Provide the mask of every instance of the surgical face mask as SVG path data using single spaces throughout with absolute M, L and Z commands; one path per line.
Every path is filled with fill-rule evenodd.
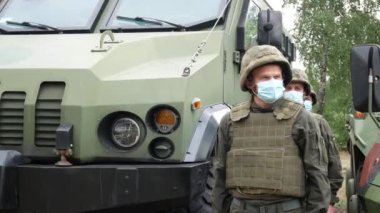
M 267 103 L 273 103 L 277 100 L 283 96 L 283 93 L 285 89 L 283 85 L 283 80 L 281 80 L 271 79 L 271 80 L 259 82 L 257 86 L 258 86 L 258 91 L 257 96 L 263 101 Z
M 288 100 L 290 100 L 296 102 L 300 104 L 303 104 L 304 101 L 303 92 L 295 91 L 296 90 L 292 90 L 290 91 L 285 91 L 284 94 L 284 98 Z
M 307 111 L 311 112 L 312 110 L 312 101 L 308 100 L 305 100 L 304 103 L 304 107 Z

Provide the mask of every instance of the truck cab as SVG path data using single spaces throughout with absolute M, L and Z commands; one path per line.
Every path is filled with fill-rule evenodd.
M 276 45 L 290 61 L 295 59 L 295 48 L 289 36 L 281 26 L 281 14 L 273 12 L 266 1 L 260 0 L 122 0 L 61 0 L 1 0 L 0 5 L 0 183 L 0 209 L 21 212 L 82 212 L 112 210 L 124 210 L 144 212 L 183 209 L 189 212 L 197 212 L 203 209 L 210 209 L 210 197 L 207 193 L 212 187 L 209 180 L 212 157 L 219 121 L 234 104 L 247 100 L 248 96 L 240 91 L 239 80 L 240 60 L 246 49 L 253 45 L 266 44 Z

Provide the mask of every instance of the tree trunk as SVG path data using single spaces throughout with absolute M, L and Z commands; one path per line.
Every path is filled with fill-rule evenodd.
M 328 48 L 324 47 L 321 54 L 320 70 L 321 74 L 320 76 L 319 91 L 319 106 L 317 112 L 319 114 L 323 115 L 325 103 L 325 99 L 326 85 L 327 77 L 328 65 L 327 67 L 328 61 Z

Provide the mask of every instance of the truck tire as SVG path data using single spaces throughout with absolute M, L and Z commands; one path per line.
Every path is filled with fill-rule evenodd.
M 205 191 L 196 197 L 192 200 L 189 206 L 188 212 L 191 213 L 211 213 L 212 211 L 212 191 L 215 185 L 215 167 L 214 169 L 212 162 L 208 171 L 208 173 L 205 187 Z

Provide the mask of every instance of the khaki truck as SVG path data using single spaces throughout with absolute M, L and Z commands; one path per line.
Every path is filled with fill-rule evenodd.
M 272 10 L 264 0 L 97 0 L 1 0 L 0 8 L 0 209 L 15 212 L 79 212 L 102 211 L 156 212 L 160 211 L 209 212 L 211 207 L 210 191 L 213 187 L 212 156 L 219 122 L 222 116 L 229 112 L 229 107 L 248 98 L 240 91 L 239 82 L 240 60 L 246 49 L 253 45 L 270 44 L 278 47 L 290 61 L 295 57 L 294 45 L 281 24 L 281 13 Z
M 351 156 L 351 160 L 350 167 L 346 173 L 346 182 L 347 212 L 352 213 L 365 212 L 372 213 L 379 212 L 380 206 L 380 112 L 380 45 L 357 45 L 352 48 L 351 53 L 351 70 L 352 92 L 354 109 L 353 113 L 347 116 L 347 122 L 346 126 L 349 133 L 348 149 Z

